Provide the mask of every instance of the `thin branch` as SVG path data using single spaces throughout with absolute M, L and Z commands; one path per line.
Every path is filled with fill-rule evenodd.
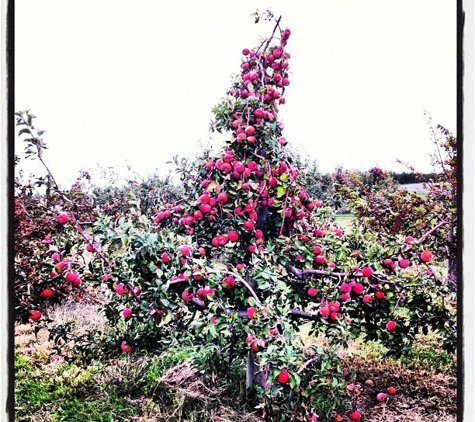
M 421 243 L 430 235 L 435 231 L 437 230 L 442 226 L 446 224 L 449 224 L 450 222 L 443 220 L 441 222 L 427 232 L 414 242 L 415 243 Z M 410 245 L 408 245 L 405 250 L 409 250 L 413 247 Z
M 320 357 L 316 357 L 312 358 L 307 361 L 301 366 L 297 372 L 297 374 L 301 374 L 305 369 L 308 366 L 312 363 L 320 359 Z

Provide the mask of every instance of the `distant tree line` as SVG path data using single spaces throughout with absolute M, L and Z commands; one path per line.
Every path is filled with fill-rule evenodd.
M 429 180 L 434 180 L 439 176 L 435 173 L 423 173 L 407 172 L 397 173 L 393 171 L 390 171 L 389 174 L 393 179 L 396 183 L 403 184 L 420 183 Z

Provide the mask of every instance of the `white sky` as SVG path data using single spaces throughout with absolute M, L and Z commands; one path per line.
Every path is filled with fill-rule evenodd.
M 440 123 L 456 134 L 456 2 L 444 0 L 341 0 L 304 2 L 241 0 L 237 2 L 218 0 L 165 2 L 154 0 L 123 1 L 115 0 L 84 0 L 78 3 L 59 0 L 16 0 L 15 5 L 15 111 L 30 109 L 37 117 L 36 125 L 46 131 L 44 138 L 49 148 L 44 156 L 61 184 L 76 178 L 79 169 L 129 164 L 142 174 L 164 171 L 166 162 L 176 155 L 194 155 L 208 141 L 212 107 L 224 96 L 231 83 L 231 75 L 239 71 L 242 48 L 258 46 L 260 36 L 269 35 L 273 24 L 265 22 L 255 25 L 250 15 L 258 8 L 263 11 L 271 4 L 274 12 L 292 32 L 287 48 L 291 55 L 290 84 L 287 91 L 287 103 L 279 108 L 285 125 L 284 135 L 291 144 L 316 159 L 321 172 L 333 171 L 339 164 L 345 168 L 366 170 L 376 164 L 388 170 L 405 171 L 403 166 L 396 164 L 397 157 L 423 171 L 430 171 L 429 157 L 432 147 L 424 110 L 429 112 L 435 124 Z

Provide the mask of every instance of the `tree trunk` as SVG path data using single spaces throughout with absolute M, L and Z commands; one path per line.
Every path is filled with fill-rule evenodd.
M 263 388 L 265 387 L 267 378 L 267 374 L 259 368 L 259 366 L 256 361 L 253 351 L 249 350 L 247 358 L 246 377 L 246 388 L 250 388 L 255 382 Z
M 447 271 L 446 282 L 449 287 L 453 292 L 457 292 L 457 247 L 454 234 L 454 223 L 451 223 L 448 234 L 448 241 L 446 246 L 448 258 L 447 261 Z

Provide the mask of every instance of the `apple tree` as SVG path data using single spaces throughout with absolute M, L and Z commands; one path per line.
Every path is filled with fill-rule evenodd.
M 85 243 L 92 244 L 91 257 L 83 268 L 91 284 L 106 295 L 103 311 L 112 329 L 101 343 L 108 353 L 157 353 L 173 345 L 193 345 L 202 351 L 196 355 L 195 363 L 209 381 L 232 376 L 230 368 L 237 365 L 246 369 L 246 385 L 255 395 L 255 403 L 267 420 L 327 420 L 335 409 L 346 409 L 350 418 L 359 413 L 356 402 L 349 397 L 346 384 L 351 376 L 351 364 L 338 357 L 337 350 L 350 339 L 361 336 L 383 342 L 394 355 L 409 350 L 417 330 L 422 326 L 445 332 L 438 321 L 449 322 L 453 312 L 444 299 L 443 284 L 431 267 L 434 257 L 423 240 L 409 248 L 405 238 L 396 235 L 382 236 L 376 231 L 366 232 L 364 224 L 345 230 L 338 225 L 331 210 L 311 195 L 302 169 L 288 147 L 279 113 L 290 83 L 289 72 L 290 55 L 286 47 L 292 31 L 282 27 L 278 18 L 270 35 L 255 48 L 242 50 L 240 69 L 224 99 L 212 109 L 215 116 L 210 129 L 226 137 L 221 150 L 214 154 L 207 150 L 193 161 L 184 161 L 180 167 L 183 195 L 180 199 L 159 201 L 148 209 L 132 199 L 126 212 L 116 217 L 99 212 L 90 227 L 84 228 L 80 221 L 75 224 Z M 303 327 L 313 336 L 321 336 L 325 341 L 305 345 L 301 331 Z M 396 265 L 394 259 L 406 252 L 411 255 L 407 265 Z

